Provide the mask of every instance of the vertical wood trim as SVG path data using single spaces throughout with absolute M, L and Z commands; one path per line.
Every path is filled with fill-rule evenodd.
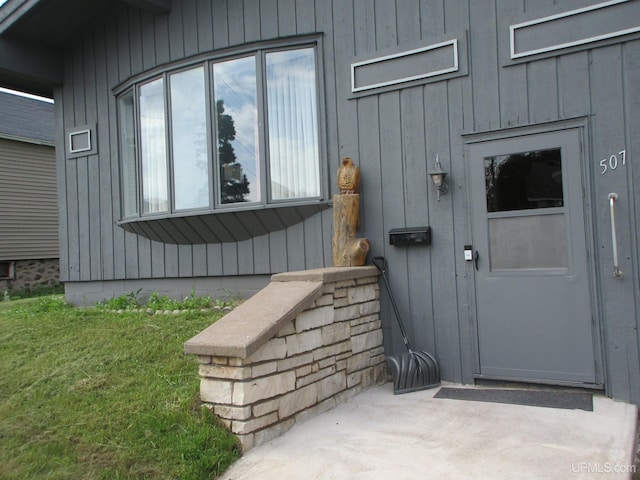
M 304 262 L 306 269 L 312 269 L 324 267 L 324 253 L 323 236 L 322 234 L 318 235 L 317 232 L 323 232 L 322 221 L 322 216 L 317 214 L 306 220 L 305 220 L 303 228 L 304 228 L 303 238 L 304 246 L 304 253 L 305 257 Z
M 297 4 L 296 13 L 296 30 L 299 34 L 310 33 L 317 31 L 324 31 L 322 30 L 315 30 L 315 9 L 314 0 L 299 0 L 295 3 Z
M 632 158 L 640 151 L 640 136 L 635 133 L 640 131 L 640 117 L 638 113 L 640 109 L 640 64 L 637 60 L 640 56 L 640 41 L 633 41 L 625 44 L 622 49 L 624 101 L 625 108 L 626 146 Z M 638 213 L 640 209 L 640 196 L 637 189 L 640 184 L 640 170 L 634 162 L 629 162 L 628 167 L 627 181 L 629 198 L 634 200 L 629 205 L 630 217 L 634 220 L 630 226 L 631 232 L 632 255 L 635 259 L 640 259 L 640 239 L 637 234 L 640 230 L 640 221 Z M 633 403 L 640 404 L 640 378 L 636 376 L 630 380 L 630 398 Z M 636 365 L 640 364 L 640 332 L 636 326 L 635 330 L 636 334 L 635 345 L 636 353 L 632 352 L 632 363 Z M 640 272 L 640 262 L 637 260 L 631 265 L 633 278 L 639 278 Z M 635 319 L 637 319 L 640 308 L 640 300 L 636 294 L 634 298 Z M 634 375 L 639 375 L 636 371 Z
M 130 59 L 131 55 L 130 51 L 129 34 L 129 24 L 128 9 L 120 9 L 117 16 L 116 26 L 117 28 L 116 35 L 118 56 L 117 54 L 118 66 L 119 82 L 125 80 L 131 76 L 131 63 Z
M 109 88 L 105 87 L 105 94 L 110 98 L 111 112 L 109 119 L 109 151 L 100 153 L 108 157 L 111 170 L 112 219 L 120 219 L 120 209 L 121 203 L 120 190 L 119 147 L 116 104 Z M 121 61 L 118 46 L 118 30 L 116 22 L 111 22 L 106 25 L 105 43 L 106 75 L 108 85 L 114 85 L 120 80 L 119 67 Z M 122 279 L 126 277 L 125 262 L 125 231 L 111 222 L 110 227 L 113 233 L 113 248 L 112 252 L 113 266 L 113 279 Z
M 196 0 L 183 0 L 178 4 L 182 10 L 182 29 L 184 33 L 184 52 L 185 56 L 190 56 L 199 53 L 198 40 L 198 16 L 196 8 Z M 172 8 L 178 8 L 177 4 Z
M 554 57 L 549 59 L 541 60 L 527 64 L 527 74 L 528 80 L 526 84 L 528 88 L 529 116 L 530 123 L 541 123 L 558 119 L 558 96 L 556 60 Z
M 589 56 L 588 52 L 580 52 L 572 54 L 564 55 L 558 58 L 557 64 L 559 107 L 559 118 L 571 118 L 579 116 L 586 116 L 590 114 L 590 96 L 589 73 Z M 580 82 L 575 80 L 580 78 Z
M 178 245 L 172 244 L 165 244 L 164 247 L 164 268 L 165 266 L 164 275 L 166 277 L 179 277 L 179 264 L 180 260 L 179 255 L 180 251 L 179 250 Z
M 269 234 L 257 237 L 253 239 L 254 253 L 254 268 L 256 274 L 264 274 L 271 273 L 272 271 L 270 263 L 270 259 L 269 250 L 270 252 Z
M 165 258 L 164 245 L 158 242 L 152 241 L 150 246 L 151 254 L 151 278 L 163 278 L 165 275 Z
M 397 11 L 395 2 L 387 0 L 375 0 L 374 6 L 375 10 L 376 46 L 377 50 L 384 50 L 398 45 L 397 21 L 396 19 Z
M 336 174 L 342 158 L 348 156 L 352 157 L 355 163 L 359 164 L 358 152 L 357 103 L 349 100 L 350 84 L 348 76 L 344 75 L 344 68 L 337 68 L 349 64 L 355 52 L 353 27 L 354 21 L 354 13 L 351 1 L 343 0 L 334 0 L 333 9 L 327 12 L 332 23 L 326 27 L 339 44 L 337 46 L 332 42 L 325 42 L 326 75 L 332 74 L 325 84 L 325 93 L 328 103 L 326 112 L 327 118 L 327 130 L 328 146 L 330 154 L 329 172 L 330 192 L 337 193 Z M 336 146 L 334 138 L 340 141 Z
M 185 44 L 181 3 L 174 6 L 168 16 L 169 42 L 169 56 L 172 61 L 179 60 L 185 56 Z
M 614 279 L 611 273 L 612 251 L 609 224 L 609 213 L 606 206 L 608 192 L 617 192 L 620 198 L 616 203 L 616 217 L 621 218 L 630 218 L 630 208 L 634 200 L 628 197 L 629 189 L 620 190 L 626 183 L 627 172 L 617 169 L 605 175 L 598 174 L 594 191 L 597 218 L 596 225 L 601 226 L 596 243 L 602 245 L 598 268 L 602 275 L 602 289 L 606 300 L 602 306 L 604 323 L 604 333 L 607 368 L 607 387 L 611 396 L 623 398 L 631 394 L 630 379 L 640 379 L 640 365 L 631 359 L 638 359 L 637 314 L 634 304 L 630 304 L 629 299 L 634 297 L 634 283 Z M 593 145 L 594 165 L 601 158 L 606 158 L 626 142 L 624 113 L 625 103 L 622 55 L 622 45 L 614 45 L 593 50 L 590 54 L 590 71 Z M 629 223 L 618 222 L 618 251 L 623 252 L 632 252 L 632 236 Z M 622 255 L 620 268 L 624 273 L 633 271 L 630 255 Z M 595 92 L 607 92 L 607 95 L 596 95 Z M 636 388 L 633 394 L 638 395 Z
M 296 27 L 296 0 L 278 0 L 277 4 L 278 20 L 278 36 L 285 36 L 297 34 Z
M 58 147 L 55 152 L 56 166 L 58 213 L 59 264 L 60 280 L 63 282 L 70 280 L 69 267 L 69 245 L 71 241 L 69 233 L 68 200 L 67 184 L 66 159 L 64 149 L 59 147 L 64 144 L 65 131 L 64 127 L 65 123 L 65 119 L 64 115 L 66 103 L 65 98 L 66 93 L 63 87 L 56 87 L 54 93 L 54 110 L 56 130 L 56 144 Z
M 210 0 L 197 0 L 196 7 L 196 15 L 198 38 L 198 52 L 201 53 L 212 51 L 214 47 L 212 17 L 212 5 Z
M 304 230 L 304 223 L 302 222 L 290 227 L 286 230 L 287 246 L 287 268 L 292 271 L 305 270 L 305 253 Z
M 243 275 L 249 275 L 253 274 L 255 270 L 254 261 L 254 254 L 255 248 L 253 239 L 249 239 L 238 243 L 238 274 Z
M 88 190 L 87 204 L 88 208 L 88 219 L 89 243 L 88 248 L 89 260 L 86 275 L 90 280 L 100 280 L 103 276 L 102 256 L 101 207 L 100 201 L 101 181 L 99 155 L 92 155 L 87 158 Z M 98 116 L 96 89 L 97 80 L 96 75 L 95 38 L 88 38 L 85 42 L 83 50 L 85 59 L 84 64 L 85 99 L 86 123 L 97 124 Z M 95 133 L 97 134 L 97 127 Z
M 483 25 L 483 28 L 473 28 L 470 32 L 470 43 L 472 47 L 470 62 L 470 72 L 472 72 L 473 98 L 473 104 L 475 123 L 474 127 L 476 131 L 496 129 L 500 127 L 499 110 L 495 107 L 500 104 L 500 83 L 498 73 L 497 49 L 495 6 L 488 8 L 487 3 L 470 1 L 470 25 Z
M 263 39 L 277 38 L 278 34 L 278 0 L 261 0 L 260 7 L 261 35 Z
M 245 42 L 245 36 L 244 21 L 243 17 L 244 13 L 243 8 L 243 0 L 232 0 L 227 2 L 227 10 L 228 32 L 228 40 L 230 45 L 238 45 Z
M 162 64 L 170 61 L 170 48 L 169 17 L 165 14 L 160 16 L 154 16 L 154 32 L 155 44 L 154 42 L 156 60 L 157 64 Z
M 98 148 L 99 175 L 100 179 L 98 196 L 100 208 L 100 249 L 99 254 L 101 258 L 102 271 L 97 280 L 114 278 L 114 231 L 113 204 L 119 202 L 114 197 L 114 192 L 112 186 L 112 165 L 110 152 L 112 144 L 110 126 L 115 113 L 111 104 L 113 97 L 109 92 L 107 79 L 106 36 L 106 29 L 102 28 L 94 34 L 95 50 L 96 86 L 96 102 L 97 112 L 96 117 Z M 104 115 L 109 121 L 99 121 L 99 117 Z
M 132 73 L 139 73 L 144 70 L 143 53 L 143 36 L 140 10 L 136 8 L 129 8 L 129 42 L 130 58 Z
M 237 244 L 233 243 L 222 243 L 222 275 L 238 275 L 238 258 L 237 251 L 238 249 Z
M 65 78 L 69 79 L 64 88 L 63 100 L 64 104 L 64 122 L 60 128 L 62 132 L 61 152 L 63 165 L 63 169 L 65 173 L 66 196 L 65 200 L 68 220 L 68 243 L 67 247 L 68 257 L 68 275 L 67 279 L 70 281 L 76 281 L 80 280 L 79 271 L 80 264 L 79 249 L 78 200 L 77 183 L 77 162 L 66 161 L 66 153 L 65 155 L 66 144 L 64 133 L 67 127 L 75 125 L 75 114 L 73 89 L 74 87 L 73 52 L 67 52 L 65 59 Z
M 286 231 L 282 230 L 277 232 L 271 233 L 269 235 L 270 240 L 269 244 L 271 248 L 269 253 L 271 269 L 273 273 L 288 271 L 287 254 L 287 248 L 288 250 Z
M 375 15 L 374 0 L 353 0 L 354 23 L 355 31 L 355 39 L 356 55 L 358 56 L 364 53 L 376 51 L 376 34 Z
M 244 0 L 244 19 L 245 41 L 248 42 L 258 41 L 261 37 L 260 12 L 260 0 Z
M 193 277 L 193 254 L 192 252 L 193 246 L 189 245 L 179 245 L 178 248 L 179 263 L 178 266 L 178 276 L 183 277 Z
M 219 276 L 223 275 L 222 254 L 222 244 L 208 244 L 207 247 L 207 270 L 209 276 Z
M 505 127 L 525 124 L 529 122 L 529 108 L 526 88 L 522 88 L 527 84 L 527 64 L 522 64 L 499 69 L 500 93 L 500 124 Z M 509 57 L 509 42 L 508 25 L 512 24 L 516 18 L 524 12 L 522 4 L 508 0 L 497 0 L 498 52 L 499 61 Z
M 152 265 L 151 248 L 144 248 L 144 245 L 141 241 L 138 246 L 138 254 L 137 258 L 138 270 L 138 278 L 146 278 L 151 277 L 152 273 Z
M 217 3 L 217 8 L 212 9 L 213 32 L 214 38 L 214 48 L 223 48 L 229 45 L 229 28 L 227 0 L 222 0 Z
M 397 41 L 399 45 L 409 42 L 415 42 L 415 40 L 421 38 L 421 17 L 420 0 L 403 0 L 402 5 L 396 5 L 397 25 Z
M 152 68 L 157 65 L 156 52 L 156 39 L 155 24 L 156 16 L 146 13 L 141 16 L 140 29 L 142 48 L 142 67 L 144 71 Z
M 453 231 L 454 220 L 452 215 L 454 195 L 449 194 L 442 196 L 440 201 L 436 200 L 433 189 L 430 191 L 429 204 L 433 241 L 431 252 L 432 266 L 431 272 L 432 278 L 433 318 L 434 318 L 437 355 L 443 359 L 443 373 L 449 378 L 459 377 L 459 341 L 455 276 L 447 273 L 455 271 L 455 261 L 456 255 Z M 451 156 L 451 147 L 448 93 L 447 83 L 425 85 L 426 122 L 430 131 L 427 148 L 428 168 L 433 168 L 436 155 L 438 155 L 446 171 L 451 171 L 454 160 Z M 450 193 L 456 192 L 455 184 L 459 180 L 451 176 L 447 179 Z M 455 299 L 452 303 L 436 301 L 443 298 Z
M 420 12 L 421 34 L 421 38 L 429 38 L 445 34 L 445 18 L 449 19 L 449 15 L 445 15 L 445 4 L 452 15 L 456 12 L 464 12 L 466 8 L 462 8 L 460 0 L 420 0 Z M 468 0 L 462 0 L 465 5 Z

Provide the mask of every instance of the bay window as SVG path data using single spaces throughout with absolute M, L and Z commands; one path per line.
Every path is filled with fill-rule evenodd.
M 236 52 L 233 56 L 207 59 L 191 65 L 183 65 L 126 86 L 118 96 L 122 206 L 123 220 L 176 217 L 301 204 L 323 200 L 320 159 L 320 141 L 316 44 L 293 47 Z
M 220 203 L 255 202 L 260 200 L 259 142 L 256 61 L 254 56 L 240 58 L 213 63 L 214 100 L 216 113 L 216 130 L 215 134 L 219 169 L 218 185 L 219 191 L 219 199 Z
M 171 135 L 174 196 L 174 209 L 179 210 L 199 208 L 205 208 L 209 206 L 210 188 L 208 180 L 209 174 L 208 160 L 209 156 L 206 138 L 207 122 L 204 67 L 200 66 L 195 68 L 175 73 L 170 75 Z
M 279 200 L 293 198 L 319 196 L 318 143 L 317 108 L 315 86 L 316 85 L 313 50 L 280 51 L 266 54 L 266 81 L 269 131 L 268 135 L 272 198 Z
M 120 146 L 120 151 L 123 197 L 123 216 L 129 217 L 137 214 L 139 210 L 138 199 L 136 150 L 135 135 L 135 122 L 133 93 L 130 91 L 120 97 L 118 102 L 119 116 Z
M 165 131 L 165 106 L 163 90 L 164 83 L 162 78 L 141 86 L 139 90 L 140 132 L 140 151 L 142 179 L 143 213 L 150 213 L 163 212 L 168 210 L 167 159 Z

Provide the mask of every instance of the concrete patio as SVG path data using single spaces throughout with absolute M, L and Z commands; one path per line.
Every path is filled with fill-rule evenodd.
M 562 409 L 434 398 L 438 388 L 400 395 L 393 395 L 392 385 L 388 383 L 367 390 L 346 403 L 307 421 L 296 425 L 282 436 L 250 451 L 233 465 L 222 478 L 227 480 L 340 479 L 503 479 L 632 479 L 637 413 L 635 406 L 594 394 L 592 411 Z

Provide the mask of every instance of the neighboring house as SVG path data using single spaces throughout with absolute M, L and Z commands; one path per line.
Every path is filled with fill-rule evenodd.
M 272 273 L 331 266 L 332 195 L 338 192 L 334 176 L 342 158 L 350 155 L 361 168 L 361 236 L 370 239 L 370 254 L 388 258 L 390 279 L 415 346 L 436 353 L 444 381 L 468 383 L 486 380 L 510 380 L 601 389 L 609 396 L 640 404 L 639 302 L 638 169 L 635 158 L 640 148 L 640 1 L 423 0 L 93 0 L 9 0 L 0 10 L 0 83 L 54 95 L 56 102 L 58 187 L 60 192 L 61 274 L 69 300 L 80 304 L 142 289 L 180 294 L 221 292 L 248 295 L 265 285 Z M 390 245 L 389 231 L 430 226 L 431 244 Z M 387 353 L 404 349 L 387 300 L 383 293 L 383 326 Z M 448 192 L 436 192 L 430 178 L 437 158 L 447 175 Z
M 0 91 L 0 294 L 34 289 L 60 284 L 59 267 L 58 216 L 56 181 L 56 161 L 54 143 L 54 113 L 53 104 Z

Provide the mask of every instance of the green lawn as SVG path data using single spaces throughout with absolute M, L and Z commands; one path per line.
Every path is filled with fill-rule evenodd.
M 0 479 L 206 479 L 215 478 L 239 456 L 239 448 L 234 436 L 218 425 L 206 408 L 200 407 L 198 397 L 198 368 L 196 360 L 182 353 L 183 343 L 216 320 L 219 314 L 192 311 L 176 316 L 128 312 L 117 314 L 98 309 L 69 307 L 60 294 L 0 303 Z

